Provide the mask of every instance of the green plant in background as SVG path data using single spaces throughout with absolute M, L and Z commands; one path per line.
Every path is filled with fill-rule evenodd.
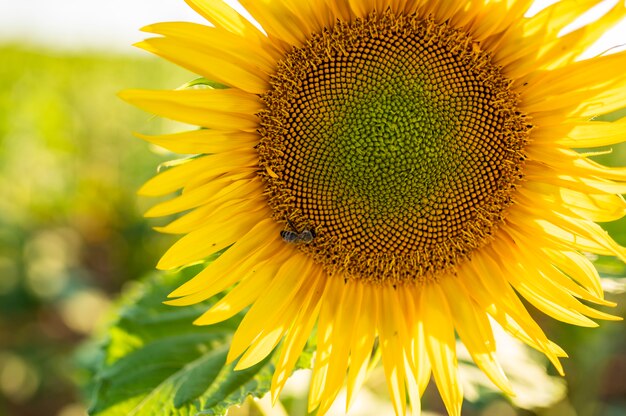
M 0 203 L 0 415 L 56 414 L 64 409 L 79 409 L 80 399 L 74 388 L 71 353 L 78 342 L 92 332 L 111 302 L 111 298 L 126 282 L 152 271 L 157 253 L 164 248 L 165 239 L 153 233 L 150 224 L 141 216 L 145 208 L 136 197 L 136 190 L 163 159 L 163 153 L 147 152 L 144 144 L 130 136 L 129 130 L 160 131 L 172 126 L 137 112 L 129 112 L 127 105 L 115 99 L 115 94 L 126 85 L 168 85 L 189 78 L 188 73 L 150 59 L 88 53 L 72 54 L 44 51 L 11 44 L 0 47 L 0 185 L 2 192 Z
M 164 275 L 154 275 L 137 284 L 121 301 L 117 316 L 102 348 L 103 354 L 98 354 L 86 361 L 93 366 L 94 377 L 89 390 L 94 397 L 90 412 L 94 414 L 119 415 L 144 414 L 193 414 L 200 409 L 207 409 L 207 414 L 223 414 L 233 405 L 240 405 L 250 393 L 259 398 L 268 391 L 274 368 L 270 357 L 257 365 L 243 371 L 233 371 L 234 364 L 226 365 L 226 359 L 231 335 L 243 318 L 240 314 L 207 330 L 200 327 L 190 327 L 184 324 L 199 315 L 202 311 L 216 302 L 218 298 L 184 309 L 168 307 L 162 303 L 164 297 L 198 270 L 191 268 L 180 273 Z M 309 368 L 311 355 L 309 351 L 300 358 L 299 368 Z

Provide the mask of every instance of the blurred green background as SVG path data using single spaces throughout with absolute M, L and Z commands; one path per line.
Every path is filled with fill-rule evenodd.
M 132 136 L 133 131 L 153 133 L 171 129 L 166 122 L 130 107 L 116 97 L 116 92 L 129 87 L 170 88 L 187 82 L 192 75 L 156 59 L 86 53 L 48 52 L 41 49 L 6 45 L 0 47 L 0 220 L 0 415 L 84 415 L 73 381 L 75 374 L 72 354 L 77 345 L 94 331 L 112 301 L 127 281 L 141 277 L 153 269 L 157 259 L 171 240 L 153 231 L 142 215 L 149 201 L 139 199 L 135 193 L 139 186 L 155 173 L 157 165 L 169 157 Z
M 154 133 L 177 130 L 174 124 L 148 115 L 121 102 L 114 94 L 125 88 L 176 88 L 194 76 L 156 58 L 88 53 L 55 52 L 15 45 L 0 45 L 0 415 L 22 416 L 41 415 L 77 416 L 86 414 L 76 383 L 85 375 L 77 367 L 76 349 L 101 326 L 112 303 L 127 282 L 151 272 L 159 256 L 174 239 L 150 230 L 157 222 L 144 220 L 141 213 L 154 202 L 138 198 L 134 193 L 170 155 L 133 137 L 130 132 Z M 551 337 L 571 354 L 565 361 L 567 392 L 533 411 L 516 409 L 502 396 L 481 392 L 464 405 L 464 414 L 488 416 L 513 415 L 626 415 L 626 324 L 603 322 L 599 329 L 576 328 L 538 317 Z M 619 279 L 606 282 L 613 287 L 607 297 L 621 304 L 613 313 L 626 316 L 626 297 Z M 597 260 L 604 274 L 618 278 L 626 275 L 624 265 L 611 259 Z M 382 375 L 373 376 L 367 392 L 383 402 L 387 394 Z M 285 397 L 285 405 L 293 415 L 302 407 L 304 392 L 295 389 Z M 443 408 L 432 387 L 425 396 L 425 409 L 443 415 Z M 626 164 L 626 146 L 619 146 L 602 160 L 615 165 Z M 622 244 L 626 244 L 626 222 L 610 224 L 607 228 Z M 539 379 L 530 379 L 531 394 L 539 394 L 543 388 Z M 525 364 L 513 356 L 508 365 Z

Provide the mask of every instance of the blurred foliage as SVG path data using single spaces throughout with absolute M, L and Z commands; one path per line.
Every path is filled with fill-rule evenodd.
M 243 314 L 239 314 L 227 320 L 208 327 L 195 326 L 190 323 L 218 301 L 218 297 L 184 308 L 173 308 L 162 303 L 169 293 L 200 271 L 201 266 L 186 269 L 178 273 L 153 274 L 135 287 L 131 293 L 124 296 L 101 349 L 95 349 L 94 359 L 88 361 L 92 368 L 92 401 L 89 414 L 105 416 L 146 415 L 192 415 L 198 412 L 209 415 L 224 415 L 231 406 L 242 404 L 250 394 L 260 398 L 268 392 L 274 369 L 270 356 L 253 366 L 241 371 L 234 371 L 235 363 L 226 364 L 226 359 L 232 335 L 243 318 Z M 310 351 L 305 362 L 310 362 Z
M 141 215 L 153 202 L 138 198 L 134 191 L 154 173 L 158 164 L 173 157 L 130 136 L 133 130 L 148 134 L 180 130 L 180 126 L 148 115 L 121 102 L 114 94 L 125 88 L 173 88 L 196 77 L 158 59 L 85 53 L 73 54 L 48 53 L 9 45 L 0 47 L 0 173 L 0 335 L 0 416 L 83 415 L 86 410 L 74 386 L 76 378 L 89 378 L 93 373 L 77 370 L 72 355 L 78 344 L 98 330 L 98 325 L 125 284 L 152 271 L 156 261 L 173 239 L 150 230 L 157 222 L 142 219 Z M 614 416 L 626 414 L 626 325 L 622 322 L 604 322 L 595 330 L 562 324 L 535 314 L 551 337 L 571 354 L 564 362 L 568 392 L 561 401 L 530 410 L 520 410 L 499 394 L 482 392 L 464 406 L 464 415 Z M 376 369 L 361 396 L 363 404 L 354 409 L 361 415 L 382 413 L 389 408 L 383 373 Z M 290 415 L 306 414 L 305 389 L 287 386 L 284 401 Z M 621 279 L 626 273 L 624 264 L 603 256 L 596 261 L 601 273 Z M 597 159 L 609 165 L 626 165 L 626 145 L 617 146 Z M 433 386 L 428 387 L 423 406 L 436 414 L 443 414 L 443 406 Z M 626 221 L 604 225 L 621 244 L 626 244 Z M 97 346 L 83 349 L 77 360 L 88 366 L 100 359 Z M 613 293 L 607 297 L 620 305 L 609 312 L 625 316 L 626 293 Z M 552 368 L 538 358 L 543 368 Z M 245 405 L 236 414 L 247 412 Z M 510 357 L 511 366 L 518 360 Z
M 0 415 L 54 415 L 78 401 L 71 379 L 70 353 L 79 340 L 92 331 L 110 299 L 124 283 L 151 270 L 170 239 L 150 230 L 153 225 L 142 218 L 147 202 L 137 198 L 135 192 L 166 157 L 149 151 L 146 144 L 132 136 L 131 131 L 158 132 L 173 128 L 168 123 L 133 108 L 115 97 L 117 92 L 127 87 L 171 88 L 186 82 L 191 74 L 155 59 L 85 54 L 68 55 L 41 52 L 8 45 L 0 48 L 0 187 L 0 323 Z

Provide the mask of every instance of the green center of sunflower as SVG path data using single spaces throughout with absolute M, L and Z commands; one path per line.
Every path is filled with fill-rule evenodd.
M 413 15 L 396 15 L 388 11 L 349 23 L 341 22 L 310 38 L 305 46 L 291 50 L 278 64 L 271 88 L 263 97 L 267 109 L 259 113 L 261 139 L 259 148 L 261 172 L 275 218 L 285 224 L 284 239 L 309 253 L 331 273 L 341 272 L 350 278 L 401 283 L 436 279 L 439 273 L 450 269 L 486 243 L 502 219 L 503 210 L 511 203 L 511 193 L 522 176 L 523 150 L 529 129 L 526 119 L 516 110 L 517 98 L 492 60 L 465 32 Z

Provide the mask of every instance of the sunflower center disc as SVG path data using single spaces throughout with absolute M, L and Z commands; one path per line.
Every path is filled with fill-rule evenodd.
M 512 191 L 522 177 L 523 149 L 530 125 L 516 109 L 517 97 L 489 56 L 464 32 L 427 19 L 387 12 L 349 23 L 342 22 L 311 37 L 305 46 L 291 50 L 278 64 L 271 88 L 263 97 L 267 109 L 260 113 L 260 169 L 276 219 L 283 222 L 293 244 L 309 253 L 331 273 L 342 272 L 350 278 L 401 283 L 437 278 L 438 273 L 450 269 L 484 244 L 502 219 L 503 210 L 510 204 Z M 296 234 L 308 230 L 315 231 L 313 241 L 299 242 Z

